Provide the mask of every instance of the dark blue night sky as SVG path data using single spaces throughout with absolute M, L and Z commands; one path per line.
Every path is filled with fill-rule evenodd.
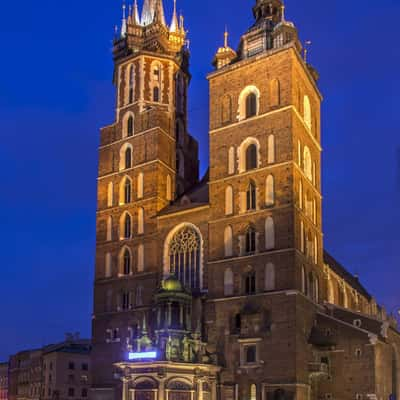
M 0 360 L 19 350 L 62 340 L 65 332 L 80 331 L 83 336 L 90 336 L 95 233 L 96 187 L 98 131 L 100 127 L 113 121 L 114 96 L 111 82 L 112 74 L 111 45 L 114 24 L 119 23 L 122 3 L 118 0 L 71 0 L 62 2 L 21 0 L 2 2 L 0 16 L 1 49 L 0 80 L 0 241 L 1 245 L 0 316 Z M 295 22 L 303 40 L 312 40 L 310 60 L 321 74 L 320 87 L 325 99 L 323 105 L 323 177 L 325 246 L 352 272 L 359 274 L 361 280 L 390 311 L 400 303 L 399 281 L 400 277 L 400 114 L 399 110 L 400 74 L 400 0 L 355 1 L 287 0 L 286 17 Z M 183 10 L 191 44 L 193 76 L 190 95 L 190 130 L 201 143 L 201 169 L 205 171 L 208 161 L 208 86 L 205 78 L 215 51 L 222 44 L 224 25 L 229 25 L 231 47 L 236 47 L 240 36 L 252 22 L 251 8 L 254 0 L 178 0 L 178 8 Z M 164 0 L 167 16 L 171 14 L 172 0 Z

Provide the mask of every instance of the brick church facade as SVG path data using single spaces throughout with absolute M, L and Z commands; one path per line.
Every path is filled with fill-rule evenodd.
M 400 336 L 395 323 L 358 281 L 324 250 L 322 223 L 320 108 L 321 94 L 317 86 L 318 74 L 302 57 L 302 47 L 295 25 L 285 19 L 285 9 L 281 0 L 257 0 L 253 8 L 254 24 L 242 35 L 237 52 L 228 46 L 227 34 L 213 61 L 215 69 L 208 75 L 210 111 L 209 132 L 209 171 L 199 179 L 198 143 L 188 132 L 187 97 L 190 79 L 189 54 L 183 17 L 178 17 L 175 6 L 171 24 L 166 23 L 162 0 L 145 0 L 141 14 L 135 2 L 124 15 L 121 31 L 114 43 L 114 82 L 116 89 L 116 120 L 101 130 L 99 159 L 96 265 L 93 324 L 92 381 L 91 398 L 101 400 L 239 400 L 395 399 L 400 394 Z

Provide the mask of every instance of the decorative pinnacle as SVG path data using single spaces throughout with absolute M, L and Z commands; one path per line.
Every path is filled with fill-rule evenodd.
M 176 0 L 174 0 L 173 15 L 170 27 L 170 32 L 177 32 L 179 28 L 177 15 L 176 6 Z
M 125 37 L 127 32 L 126 15 L 126 6 L 125 1 L 122 6 L 123 14 L 121 29 L 121 37 Z
M 285 22 L 285 6 L 286 5 L 282 4 L 281 9 L 281 21 L 284 22 Z
M 227 28 L 227 26 L 225 26 L 224 39 L 224 47 L 227 48 L 228 48 L 228 38 L 229 34 Z

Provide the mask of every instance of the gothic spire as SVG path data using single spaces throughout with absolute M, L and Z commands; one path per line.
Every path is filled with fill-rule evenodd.
M 121 29 L 121 37 L 125 37 L 127 32 L 127 27 L 126 10 L 126 5 L 124 2 L 122 7 L 123 13 Z
M 145 0 L 144 3 L 142 11 L 141 20 L 141 24 L 145 26 L 150 24 L 153 22 L 154 12 L 154 8 L 153 6 L 154 0 Z
M 176 5 L 176 0 L 174 0 L 174 6 L 172 19 L 170 27 L 170 32 L 177 32 L 179 28 L 178 17 L 177 18 Z
M 166 25 L 164 12 L 163 1 L 161 0 L 154 0 L 153 6 L 154 6 L 153 22 L 158 22 L 162 24 L 162 25 Z
M 133 8 L 132 13 L 132 20 L 133 24 L 138 25 L 140 25 L 140 18 L 138 8 L 137 0 L 134 0 Z

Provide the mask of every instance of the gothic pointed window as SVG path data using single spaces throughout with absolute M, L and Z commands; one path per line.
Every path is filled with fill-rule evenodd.
M 134 131 L 134 121 L 133 116 L 129 116 L 129 117 L 127 121 L 127 136 L 129 137 L 133 135 Z
M 153 102 L 159 102 L 160 100 L 160 90 L 158 86 L 155 86 L 153 89 Z
M 131 183 L 130 179 L 127 178 L 125 181 L 124 186 L 124 204 L 127 204 L 131 202 Z
M 227 226 L 225 229 L 224 234 L 224 245 L 225 257 L 232 257 L 233 253 L 233 242 L 232 244 L 233 236 L 232 228 L 231 226 Z
M 131 272 L 131 255 L 128 249 L 125 249 L 124 253 L 123 254 L 122 263 L 123 271 L 123 275 L 129 275 Z
M 134 100 L 134 84 L 135 80 L 134 67 L 132 64 L 129 69 L 129 90 L 128 99 L 130 105 Z
M 275 290 L 275 279 L 276 281 L 275 272 L 275 267 L 273 263 L 268 263 L 265 268 L 265 289 L 266 291 L 270 291 Z
M 246 170 L 248 171 L 254 169 L 256 169 L 258 166 L 257 147 L 255 144 L 251 144 L 247 147 L 246 152 Z
M 131 238 L 132 228 L 132 222 L 131 217 L 127 212 L 124 216 L 123 225 L 123 239 L 127 239 Z
M 268 250 L 273 250 L 275 247 L 275 226 L 274 221 L 272 217 L 267 217 L 265 221 L 265 248 L 268 252 Z
M 255 210 L 256 208 L 256 187 L 254 183 L 255 182 L 250 182 L 246 194 L 246 203 L 247 209 L 248 211 Z
M 265 197 L 265 205 L 268 207 L 273 206 L 275 202 L 275 186 L 274 179 L 273 175 L 269 175 L 266 180 Z
M 184 226 L 175 233 L 171 239 L 168 245 L 169 267 L 170 273 L 175 275 L 185 286 L 195 289 L 201 289 L 201 267 L 201 238 L 198 232 L 190 226 Z
M 249 93 L 246 98 L 246 118 L 250 118 L 256 115 L 257 113 L 257 97 L 255 93 Z
M 256 233 L 255 229 L 251 226 L 247 229 L 246 234 L 246 253 L 249 254 L 254 253 L 256 250 Z
M 108 207 L 112 207 L 113 205 L 113 199 L 114 195 L 113 190 L 114 192 L 114 187 L 113 182 L 109 182 L 107 189 L 107 205 Z
M 228 174 L 230 175 L 234 174 L 235 170 L 235 149 L 233 146 L 229 148 L 228 155 Z
M 225 192 L 225 215 L 232 215 L 233 213 L 233 189 L 231 185 L 230 185 L 226 187 Z
M 306 95 L 305 94 L 303 101 L 303 116 L 304 122 L 306 125 L 311 131 L 312 128 L 312 116 L 311 105 L 309 97 Z
M 252 295 L 256 294 L 256 276 L 255 272 L 251 272 L 246 276 L 245 281 L 245 294 L 248 295 Z
M 313 174 L 312 170 L 313 170 L 312 164 L 311 153 L 308 147 L 306 146 L 304 147 L 303 156 L 303 169 L 306 176 L 310 181 L 313 181 Z
M 138 211 L 138 234 L 143 234 L 144 232 L 144 210 L 143 208 L 139 208 Z
M 132 167 L 132 151 L 130 147 L 128 147 L 125 151 L 125 169 L 128 169 Z

